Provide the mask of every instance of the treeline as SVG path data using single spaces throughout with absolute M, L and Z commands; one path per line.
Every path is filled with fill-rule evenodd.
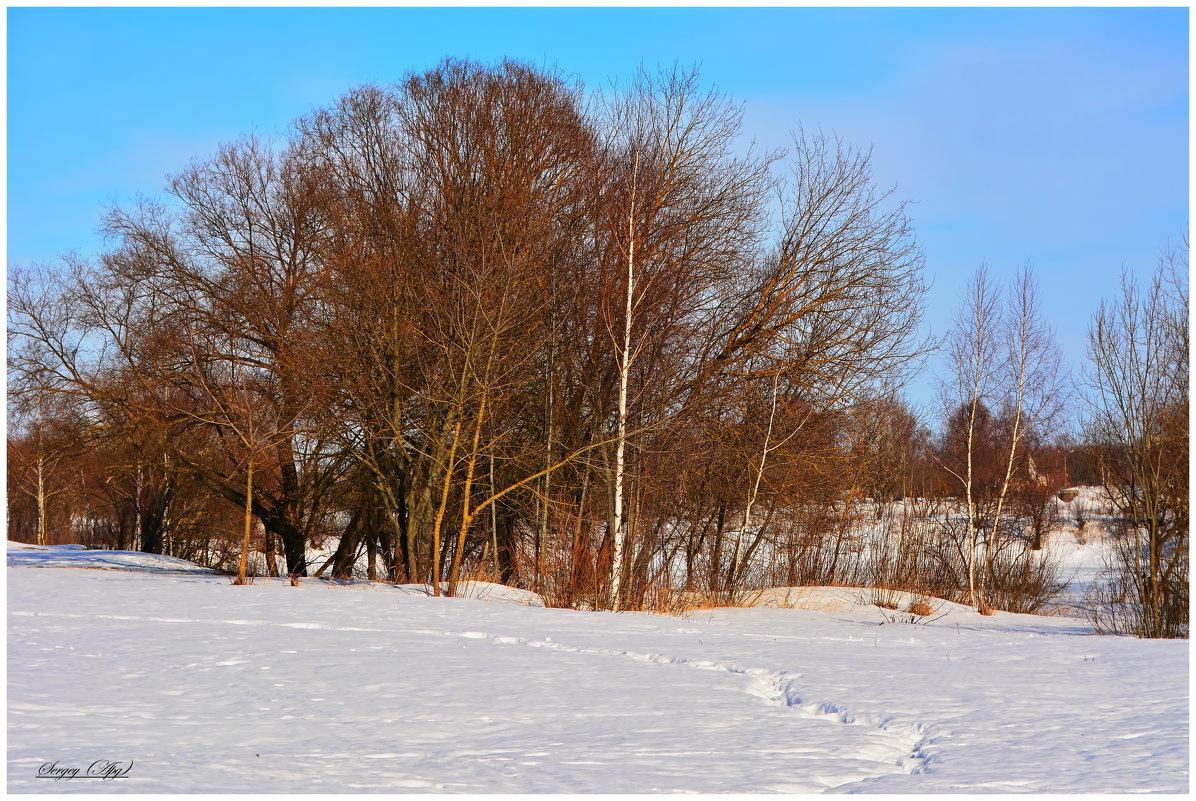
M 868 154 L 829 136 L 798 133 L 788 153 L 737 152 L 741 111 L 686 72 L 646 75 L 607 95 L 592 96 L 552 72 L 509 61 L 495 66 L 451 60 L 392 87 L 363 87 L 296 121 L 281 143 L 245 138 L 169 178 L 168 200 L 115 209 L 104 219 L 111 246 L 99 257 L 10 273 L 9 537 L 163 551 L 245 573 L 250 549 L 262 552 L 270 573 L 348 577 L 363 563 L 370 579 L 427 583 L 451 595 L 466 576 L 535 588 L 559 605 L 636 609 L 683 590 L 733 593 L 765 583 L 835 582 L 861 504 L 904 498 L 960 497 L 963 473 L 982 500 L 981 447 L 958 449 L 958 420 L 934 438 L 901 401 L 898 390 L 929 346 L 916 338 L 923 299 L 922 259 L 902 202 L 873 185 Z M 966 441 L 1002 440 L 1005 514 L 1046 485 L 1027 479 L 1030 461 L 1050 462 L 1048 428 L 979 394 L 956 399 L 951 410 L 967 408 Z M 308 565 L 310 548 L 335 542 L 331 560 Z

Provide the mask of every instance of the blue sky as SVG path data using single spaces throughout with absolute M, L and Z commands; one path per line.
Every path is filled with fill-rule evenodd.
M 872 150 L 877 180 L 908 199 L 932 284 L 927 330 L 941 334 L 951 322 L 963 284 L 982 259 L 1001 280 L 1027 261 L 1034 266 L 1060 342 L 1074 367 L 1082 361 L 1087 322 L 1102 298 L 1114 296 L 1122 266 L 1147 275 L 1165 243 L 1178 241 L 1188 221 L 1188 9 L 289 9 L 9 8 L 8 18 L 8 265 L 47 261 L 66 251 L 94 254 L 102 244 L 95 230 L 105 205 L 160 194 L 164 176 L 241 134 L 280 134 L 290 120 L 364 82 L 389 83 L 451 55 L 488 61 L 511 57 L 556 67 L 594 87 L 631 76 L 639 65 L 699 64 L 703 79 L 745 104 L 746 134 L 767 146 L 783 146 L 794 127 L 821 128 Z M 913 387 L 913 400 L 930 403 L 929 376 Z

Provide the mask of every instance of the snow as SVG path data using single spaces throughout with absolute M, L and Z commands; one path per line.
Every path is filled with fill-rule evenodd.
M 1078 618 L 998 613 L 987 617 L 945 601 L 928 624 L 890 622 L 894 613 L 868 604 L 868 590 L 793 587 L 763 594 L 755 608 L 699 610 L 680 617 L 544 609 L 532 594 L 484 583 L 467 584 L 465 598 L 429 598 L 424 587 L 259 578 L 252 586 L 233 586 L 227 577 L 166 557 L 8 544 L 8 791 L 121 792 L 741 792 L 1186 792 L 1188 788 L 1188 643 L 1097 636 Z M 133 764 L 123 780 L 36 779 L 41 766 L 85 769 L 98 760 Z
M 1060 578 L 1068 583 L 1067 590 L 1047 607 L 1054 613 L 1082 616 L 1092 589 L 1102 581 L 1113 560 L 1110 539 L 1111 518 L 1106 511 L 1108 501 L 1104 490 L 1096 487 L 1075 487 L 1068 490 L 1077 494 L 1070 502 L 1056 501 L 1060 525 L 1048 538 L 1046 546 L 1050 558 L 1058 565 Z M 1076 526 L 1077 514 L 1086 521 L 1082 530 Z
M 79 545 L 39 546 L 21 543 L 8 542 L 8 566 L 31 567 L 63 567 L 110 570 L 133 570 L 155 572 L 178 572 L 201 573 L 215 575 L 213 571 L 182 559 L 167 556 L 130 551 L 116 551 L 88 550 Z

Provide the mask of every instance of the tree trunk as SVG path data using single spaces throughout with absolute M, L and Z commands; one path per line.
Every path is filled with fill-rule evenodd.
M 722 554 L 723 534 L 725 525 L 726 503 L 720 500 L 718 505 L 711 558 L 709 590 L 717 593 L 720 589 L 721 562 Z
M 373 525 L 367 525 L 364 535 L 364 539 L 367 553 L 367 580 L 372 581 L 377 581 L 377 544 L 375 538 L 375 531 Z M 367 515 L 367 520 L 371 519 L 373 515 Z
M 46 500 L 44 473 L 44 455 L 39 452 L 37 460 L 37 505 L 38 513 L 37 544 L 43 546 L 48 545 L 47 527 Z
M 498 515 L 497 522 L 497 556 L 500 584 L 514 585 L 518 575 L 516 552 L 514 517 L 508 511 Z
M 634 292 L 635 218 L 635 180 L 638 169 L 638 152 L 636 152 L 633 176 L 631 211 L 628 218 L 628 256 L 626 276 L 626 293 L 623 338 L 619 361 L 619 386 L 617 435 L 614 486 L 613 535 L 613 546 L 611 578 L 611 604 L 613 611 L 620 611 L 621 578 L 624 554 L 626 531 L 623 509 L 628 388 L 631 363 L 631 330 Z
M 488 396 L 483 392 L 475 422 L 469 457 L 466 464 L 466 473 L 464 481 L 460 524 L 454 553 L 448 577 L 447 594 L 451 597 L 455 595 L 465 551 L 466 538 L 473 519 L 473 512 L 471 511 L 472 489 L 476 474 L 478 451 L 481 432 L 484 423 Z M 490 373 L 487 368 L 487 378 Z
M 263 527 L 264 537 L 264 549 L 265 561 L 268 577 L 279 577 L 279 570 L 277 562 L 276 543 L 277 541 L 274 535 Z
M 740 561 L 745 535 L 751 524 L 752 508 L 756 501 L 770 448 L 770 442 L 776 414 L 779 385 L 779 373 L 774 378 L 770 417 L 762 448 L 760 461 L 756 471 L 752 488 L 746 501 L 743 516 L 737 538 L 727 583 L 727 593 L 729 599 L 736 590 L 741 568 Z
M 274 532 L 281 537 L 286 558 L 288 576 L 295 577 L 303 577 L 308 576 L 306 558 L 306 537 L 302 531 L 292 524 L 283 520 L 277 520 L 273 528 Z
M 244 519 L 244 532 L 240 559 L 238 571 L 237 584 L 246 584 L 248 555 L 251 542 L 252 507 L 253 493 L 253 461 L 251 456 L 247 465 Z

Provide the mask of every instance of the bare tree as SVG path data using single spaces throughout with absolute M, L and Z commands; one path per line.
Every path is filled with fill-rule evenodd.
M 955 326 L 948 339 L 947 350 L 951 375 L 942 385 L 940 391 L 947 408 L 957 408 L 963 411 L 966 422 L 963 433 L 963 464 L 943 464 L 962 487 L 966 519 L 966 557 L 969 603 L 978 607 L 983 603 L 977 589 L 978 519 L 976 477 L 977 419 L 985 404 L 991 401 L 996 381 L 999 320 L 998 294 L 988 278 L 986 266 L 982 264 L 972 277 L 966 292 L 965 301 L 957 315 Z
M 1002 515 L 1019 463 L 1028 481 L 1036 481 L 1029 473 L 1027 446 L 1031 440 L 1044 440 L 1053 435 L 1065 402 L 1061 371 L 1061 355 L 1042 316 L 1037 286 L 1029 269 L 1025 267 L 1019 273 L 1008 294 L 998 364 L 1003 368 L 998 379 L 999 396 L 1009 418 L 1006 448 L 1002 456 L 1003 472 L 996 490 L 995 508 L 985 550 L 985 565 L 979 601 L 983 604 L 983 578 L 988 575 L 991 554 L 998 544 Z
M 1150 637 L 1184 637 L 1188 630 L 1188 470 L 1188 344 L 1187 241 L 1180 248 L 1165 253 L 1159 270 L 1146 287 L 1138 285 L 1128 274 L 1123 275 L 1121 297 L 1112 303 L 1103 303 L 1090 326 L 1088 352 L 1090 363 L 1085 373 L 1088 407 L 1086 427 L 1089 440 L 1100 448 L 1107 477 L 1106 492 L 1126 523 L 1127 536 L 1111 578 L 1114 587 L 1094 613 L 1098 628 Z
M 10 430 L 19 429 L 23 434 L 16 440 L 10 432 L 8 450 L 10 477 L 16 480 L 9 484 L 28 495 L 35 505 L 35 540 L 37 545 L 51 545 L 55 539 L 50 532 L 52 502 L 57 505 L 56 499 L 77 489 L 78 482 L 69 472 L 69 459 L 79 453 L 86 434 L 86 427 L 68 413 L 63 402 L 67 399 L 43 387 L 25 387 L 18 390 L 11 409 Z
M 741 123 L 741 112 L 716 91 L 701 92 L 695 72 L 676 69 L 653 76 L 643 71 L 627 89 L 602 105 L 603 150 L 595 180 L 601 198 L 596 210 L 597 269 L 606 278 L 599 315 L 614 357 L 613 406 L 615 453 L 609 469 L 611 496 L 607 535 L 612 549 L 608 601 L 615 610 L 623 605 L 628 568 L 644 560 L 626 558 L 635 538 L 626 498 L 637 491 L 628 482 L 631 464 L 629 428 L 661 432 L 676 419 L 676 396 L 687 392 L 682 386 L 700 364 L 698 331 L 712 330 L 714 303 L 728 294 L 736 267 L 745 267 L 762 233 L 762 204 L 768 184 L 766 169 L 772 156 L 736 158 L 730 154 Z M 654 387 L 632 386 L 636 374 L 652 373 Z
M 223 148 L 210 160 L 195 163 L 171 179 L 169 190 L 182 208 L 177 212 L 149 204 L 133 212 L 113 211 L 107 227 L 122 245 L 106 259 L 106 271 L 136 296 L 138 281 L 156 287 L 159 324 L 137 331 L 145 358 L 125 364 L 151 387 L 161 408 L 170 413 L 171 395 L 205 384 L 199 371 L 209 366 L 219 374 L 237 365 L 256 377 L 258 410 L 293 429 L 271 438 L 272 492 L 255 494 L 252 508 L 267 530 L 281 539 L 290 575 L 306 575 L 306 544 L 320 513 L 320 500 L 341 466 L 331 457 L 313 420 L 302 420 L 303 413 L 317 413 L 322 405 L 314 402 L 324 388 L 309 346 L 318 299 L 314 291 L 320 267 L 314 248 L 324 223 L 318 183 L 300 161 L 253 138 Z M 240 507 L 250 502 L 238 477 L 181 453 L 177 457 L 202 476 L 213 490 Z M 201 363 L 188 348 L 190 340 L 210 345 Z

